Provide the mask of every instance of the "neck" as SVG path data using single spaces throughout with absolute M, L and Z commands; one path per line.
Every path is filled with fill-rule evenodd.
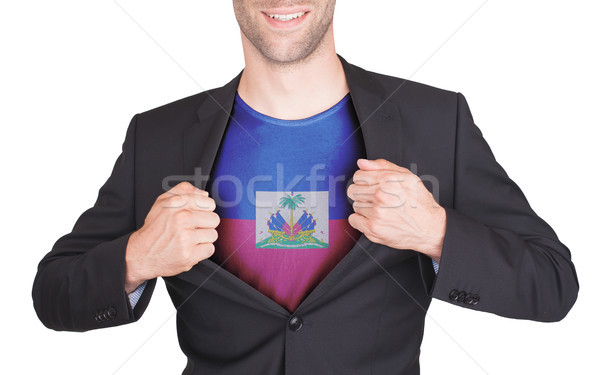
M 314 52 L 304 60 L 293 64 L 278 65 L 266 60 L 242 34 L 242 42 L 244 50 L 245 65 L 237 91 L 244 101 L 256 111 L 275 118 L 292 120 L 306 118 L 326 110 L 334 105 L 346 95 L 349 91 L 342 64 L 337 56 L 333 41 L 332 31 Z

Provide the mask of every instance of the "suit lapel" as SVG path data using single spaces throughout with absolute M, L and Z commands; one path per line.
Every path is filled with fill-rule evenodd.
M 220 88 L 207 91 L 205 99 L 196 111 L 199 122 L 184 131 L 183 140 L 183 164 L 185 174 L 192 174 L 195 176 L 194 183 L 196 187 L 203 189 L 206 187 L 207 179 L 211 170 L 232 111 L 235 95 L 242 72 L 240 72 L 237 76 L 224 86 Z
M 400 112 L 396 105 L 386 98 L 387 90 L 372 78 L 369 72 L 349 63 L 342 57 L 338 55 L 344 69 L 353 104 L 358 117 L 368 159 L 384 158 L 402 166 L 401 123 Z M 184 173 L 195 174 L 194 185 L 201 189 L 205 188 L 230 117 L 236 92 L 242 72 L 224 86 L 207 92 L 207 96 L 197 110 L 198 122 L 184 132 L 183 141 L 183 149 Z M 296 312 L 305 309 L 339 282 L 346 275 L 362 263 L 372 262 L 364 257 L 367 250 L 370 254 L 384 252 L 375 258 L 397 255 L 399 252 L 373 243 L 362 234 L 357 242 L 349 252 L 302 302 Z M 212 277 L 224 277 L 229 285 L 240 286 L 236 291 L 254 299 L 259 304 L 279 314 L 287 314 L 287 310 L 209 259 L 195 266 L 211 271 Z
M 343 66 L 349 88 L 352 101 L 359 120 L 360 128 L 365 144 L 366 155 L 368 159 L 384 158 L 397 164 L 402 165 L 401 128 L 401 122 L 400 113 L 396 105 L 386 99 L 384 88 L 370 77 L 368 72 L 354 65 L 350 64 L 342 57 L 338 55 Z M 307 309 L 329 290 L 339 283 L 342 279 L 353 270 L 362 265 L 375 266 L 370 258 L 379 259 L 380 265 L 387 256 L 409 256 L 408 252 L 394 250 L 372 242 L 362 233 L 358 241 L 348 253 L 301 303 L 295 312 L 299 313 Z M 366 257 L 368 252 L 371 257 Z
M 402 125 L 400 112 L 396 105 L 388 99 L 389 91 L 371 77 L 372 74 L 357 66 L 350 64 L 342 57 L 338 55 L 343 65 L 353 104 L 360 123 L 360 130 L 363 136 L 368 159 L 384 158 L 400 165 L 402 161 L 402 152 L 401 135 Z

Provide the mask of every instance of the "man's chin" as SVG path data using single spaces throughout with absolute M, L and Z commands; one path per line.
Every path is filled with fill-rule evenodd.
M 285 66 L 289 66 L 299 64 L 305 62 L 309 60 L 311 56 L 315 51 L 305 51 L 291 50 L 285 51 L 273 49 L 269 51 L 260 52 L 265 60 L 272 64 L 276 65 Z

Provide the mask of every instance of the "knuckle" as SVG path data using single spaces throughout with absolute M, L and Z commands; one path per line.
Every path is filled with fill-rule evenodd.
M 387 193 L 380 188 L 377 188 L 373 194 L 373 196 L 374 200 L 379 203 L 383 203 L 386 201 L 387 197 Z
M 191 213 L 187 210 L 179 210 L 173 214 L 173 220 L 176 225 L 181 226 L 185 225 L 188 221 L 189 223 L 190 215 Z
M 192 232 L 190 233 L 191 241 L 193 245 L 197 245 L 205 243 L 208 243 L 211 235 L 208 229 L 196 229 L 189 232 Z
M 383 216 L 382 208 L 378 206 L 374 206 L 372 212 L 373 217 L 378 218 L 384 217 Z
M 352 205 L 353 209 L 359 209 L 357 210 L 364 209 L 368 209 L 373 207 L 373 205 L 371 202 L 361 201 L 354 201 Z
M 165 196 L 167 197 L 173 195 L 178 195 L 188 190 L 190 190 L 190 186 L 194 187 L 189 182 L 185 181 L 179 183 L 162 193 L 161 196 Z
M 367 225 L 367 229 L 368 231 L 372 236 L 379 237 L 381 229 L 381 227 L 374 222 L 373 221 L 369 221 Z
M 187 181 L 183 181 L 179 183 L 174 187 L 171 190 L 175 189 L 183 191 L 188 191 L 194 189 L 196 187 L 189 182 Z
M 392 172 L 388 171 L 381 171 L 378 175 L 378 180 L 381 182 L 387 182 L 394 178 L 394 176 Z
M 207 243 L 200 245 L 200 249 L 204 256 L 204 258 L 207 258 L 213 255 L 215 251 L 215 247 L 213 243 Z
M 193 254 L 194 253 L 190 252 L 190 256 L 185 260 L 184 267 L 186 271 L 190 271 L 198 262 L 198 261 L 197 257 L 193 256 Z
M 182 268 L 181 272 L 187 272 L 191 270 L 195 264 L 194 265 L 193 261 L 187 261 L 189 262 L 182 263 L 181 268 Z
M 190 246 L 189 250 L 188 261 L 193 264 L 195 264 L 200 260 L 201 260 L 203 255 L 201 251 L 198 251 L 198 249 L 197 245 L 193 245 L 195 246 Z
M 167 197 L 174 194 L 178 194 L 182 191 L 186 189 L 187 184 L 192 185 L 188 183 L 190 182 L 185 181 L 177 184 L 164 191 L 161 195 L 162 196 L 167 196 Z
M 185 205 L 187 201 L 186 197 L 180 194 L 173 194 L 166 198 L 164 207 L 181 207 Z
M 212 211 L 216 208 L 216 204 L 213 198 L 206 196 L 202 196 L 193 200 L 195 204 L 196 207 L 201 209 L 204 210 Z
M 207 243 L 211 243 L 217 240 L 218 235 L 215 229 L 204 229 L 203 232 L 202 241 L 200 242 Z
M 184 181 L 179 183 L 167 191 L 163 193 L 158 197 L 162 197 L 169 198 L 180 196 L 184 196 L 196 190 L 199 190 L 194 185 L 187 181 Z
M 384 172 L 381 177 L 385 183 L 402 181 L 402 177 L 397 173 L 391 172 Z
M 179 230 L 176 235 L 176 239 L 178 243 L 182 246 L 182 252 L 184 255 L 187 250 L 187 247 L 193 240 L 188 230 Z
M 180 252 L 180 256 L 183 264 L 189 264 L 193 259 L 193 252 L 191 251 L 189 246 L 182 246 Z
M 364 177 L 362 171 L 360 170 L 356 170 L 358 171 L 354 172 L 352 180 L 354 181 L 352 182 L 364 181 Z
M 396 173 L 403 174 L 409 172 L 407 173 L 411 173 L 411 171 L 407 168 L 403 166 L 396 164 L 395 164 L 392 170 Z
M 406 172 L 404 173 L 400 173 L 400 177 L 401 181 L 408 183 L 410 183 L 421 179 L 416 175 L 411 172 Z

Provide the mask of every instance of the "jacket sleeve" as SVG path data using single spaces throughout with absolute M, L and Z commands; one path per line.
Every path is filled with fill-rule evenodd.
M 157 279 L 148 282 L 141 297 L 133 310 L 124 287 L 125 277 L 125 250 L 131 233 L 136 230 L 134 203 L 135 134 L 138 115 L 134 115 L 129 124 L 120 154 L 108 179 L 100 189 L 95 204 L 80 215 L 71 232 L 59 238 L 51 249 L 39 263 L 32 290 L 33 304 L 38 317 L 45 326 L 54 330 L 81 331 L 120 325 L 136 321 L 140 318 L 148 304 Z
M 574 304 L 578 294 L 579 284 L 569 249 L 560 242 L 552 228 L 533 211 L 520 188 L 509 177 L 495 159 L 479 128 L 475 125 L 465 97 L 457 93 L 457 128 L 456 132 L 453 207 L 445 207 L 447 214 L 446 232 L 437 277 L 429 264 L 425 270 L 425 277 L 430 277 L 429 290 L 432 297 L 474 310 L 489 312 L 505 317 L 549 322 L 562 320 Z M 421 260 L 422 271 L 426 262 Z

